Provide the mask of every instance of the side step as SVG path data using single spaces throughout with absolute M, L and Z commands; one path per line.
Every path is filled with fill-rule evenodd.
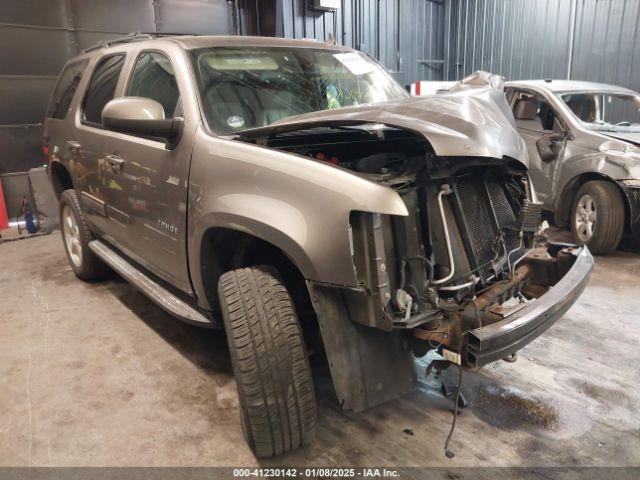
M 210 319 L 171 292 L 137 268 L 117 252 L 99 240 L 94 240 L 89 243 L 90 249 L 102 260 L 126 280 L 170 314 L 187 323 L 208 328 L 220 328 L 215 320 Z

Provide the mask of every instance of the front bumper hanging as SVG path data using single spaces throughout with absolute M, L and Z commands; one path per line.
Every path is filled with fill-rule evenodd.
M 563 253 L 570 253 L 573 257 L 573 264 L 563 277 L 545 293 L 518 311 L 499 322 L 471 330 L 467 334 L 467 343 L 465 351 L 466 364 L 472 367 L 479 367 L 500 359 L 507 357 L 527 345 L 549 328 L 573 305 L 584 289 L 588 281 L 594 265 L 594 259 L 586 246 L 567 246 L 555 245 L 563 248 Z

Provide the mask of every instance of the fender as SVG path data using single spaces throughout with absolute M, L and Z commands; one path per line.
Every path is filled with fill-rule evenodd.
M 189 184 L 188 217 L 188 262 L 193 286 L 199 299 L 205 298 L 200 274 L 201 244 L 205 232 L 212 227 L 222 227 L 247 233 L 275 245 L 291 258 L 306 279 L 325 284 L 356 287 L 358 283 L 352 261 L 349 216 L 352 211 L 359 211 L 408 216 L 407 208 L 398 194 L 392 189 L 365 179 L 345 169 L 297 155 L 228 139 L 213 137 L 199 129 L 192 160 Z
M 559 168 L 556 192 L 561 193 L 555 195 L 554 208 L 556 222 L 563 226 L 566 222 L 572 205 L 571 200 L 582 183 L 582 179 L 593 180 L 607 180 L 619 186 L 617 181 L 628 178 L 636 178 L 640 173 L 640 161 L 633 161 L 636 155 L 626 155 L 616 150 L 602 149 L 598 151 L 589 150 L 577 144 L 571 150 Z M 623 194 L 626 203 L 628 209 L 628 198 Z
M 220 227 L 247 234 L 265 241 L 277 247 L 287 255 L 305 277 L 312 278 L 318 276 L 311 260 L 296 240 L 281 230 L 260 220 L 237 214 L 221 212 L 212 213 L 201 217 L 189 237 L 189 264 L 192 282 L 194 290 L 201 306 L 208 309 L 212 307 L 208 303 L 200 268 L 202 257 L 202 245 L 205 232 L 212 228 Z

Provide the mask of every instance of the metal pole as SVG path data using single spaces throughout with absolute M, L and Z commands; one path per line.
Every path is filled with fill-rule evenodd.
M 345 20 L 345 0 L 341 0 L 341 20 L 342 40 L 342 45 L 346 47 L 346 41 Z
M 577 9 L 577 0 L 574 0 L 571 4 L 570 24 L 569 43 L 568 53 L 567 70 L 567 80 L 571 80 L 572 67 L 573 55 L 574 43 L 575 31 L 577 15 L 576 13 Z
M 376 57 L 379 61 L 380 59 L 380 47 L 381 49 L 380 39 L 381 35 L 380 30 L 381 25 L 380 18 L 380 0 L 377 0 L 376 7 Z
M 258 0 L 257 0 L 255 4 L 256 25 L 257 35 L 260 36 L 261 34 L 260 15 L 260 10 L 259 5 L 260 1 Z
M 401 71 L 401 33 L 400 31 L 401 27 L 401 23 L 400 14 L 401 16 L 400 7 L 400 0 L 397 0 L 397 13 L 396 36 L 396 71 L 399 72 Z
M 445 60 L 443 72 L 443 76 L 442 80 L 449 80 L 449 70 L 451 59 L 451 14 L 452 6 L 450 2 L 447 2 L 444 7 L 444 27 L 443 31 L 444 39 L 444 60 Z

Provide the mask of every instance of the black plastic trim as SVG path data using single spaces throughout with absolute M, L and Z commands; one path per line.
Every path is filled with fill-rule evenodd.
M 573 247 L 576 257 L 574 264 L 562 279 L 546 293 L 519 311 L 500 322 L 472 330 L 468 334 L 466 358 L 468 364 L 473 367 L 479 367 L 508 356 L 520 349 L 535 339 L 555 323 L 575 302 L 585 288 L 594 265 L 594 259 L 586 246 Z

